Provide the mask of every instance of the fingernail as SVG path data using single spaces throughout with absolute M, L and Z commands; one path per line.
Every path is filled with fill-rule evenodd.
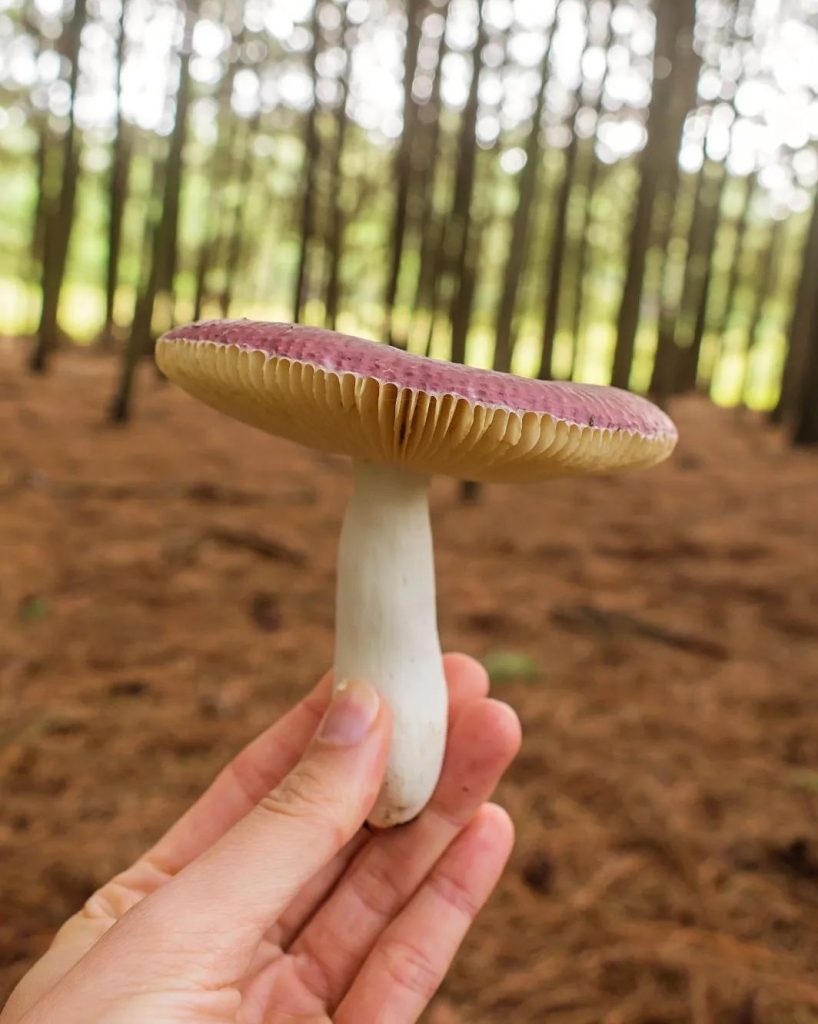
M 360 742 L 369 730 L 374 722 L 379 710 L 379 696 L 369 684 L 356 680 L 347 680 L 337 686 L 330 706 L 319 729 L 318 737 L 322 742 L 339 746 L 351 746 Z

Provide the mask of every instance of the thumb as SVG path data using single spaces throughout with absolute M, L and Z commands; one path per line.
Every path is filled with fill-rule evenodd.
M 385 768 L 390 730 L 388 709 L 372 686 L 357 680 L 339 685 L 316 734 L 300 762 L 269 795 L 206 852 L 157 893 L 155 911 L 176 921 L 190 919 L 195 908 L 196 929 L 217 926 L 223 936 L 234 923 L 239 931 L 249 927 L 258 935 L 269 928 L 302 887 L 343 848 L 364 822 L 377 797 Z

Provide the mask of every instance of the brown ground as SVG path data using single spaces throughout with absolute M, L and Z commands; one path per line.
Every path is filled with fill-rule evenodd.
M 758 422 L 690 401 L 675 408 L 684 441 L 672 463 L 647 475 L 487 491 L 481 505 L 461 508 L 448 481 L 432 489 L 445 646 L 485 655 L 511 650 L 538 665 L 538 679 L 505 678 L 494 687 L 522 716 L 526 746 L 499 795 L 518 825 L 518 846 L 502 886 L 472 934 L 431 1017 L 439 1024 L 496 1022 L 574 1024 L 809 1024 L 818 1015 L 818 456 L 790 451 Z M 63 357 L 50 379 L 34 382 L 18 372 L 19 353 L 7 348 L 0 358 L 0 999 L 90 890 L 131 859 L 188 803 L 222 762 L 323 672 L 332 655 L 334 549 L 348 482 L 345 463 L 278 443 L 219 417 L 145 374 L 131 430 L 103 427 L 101 412 L 111 391 L 111 365 L 87 356 Z M 266 554 L 244 546 L 242 530 L 270 542 Z

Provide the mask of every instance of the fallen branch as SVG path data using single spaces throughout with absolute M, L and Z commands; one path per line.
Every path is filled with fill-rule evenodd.
M 249 529 L 224 526 L 214 526 L 207 531 L 206 538 L 235 547 L 244 548 L 269 559 L 296 566 L 305 564 L 306 558 L 303 552 L 292 549 L 277 541 Z
M 587 605 L 578 605 L 573 607 L 553 609 L 551 619 L 558 624 L 570 629 L 599 631 L 608 635 L 631 634 L 655 641 L 676 649 L 718 660 L 726 660 L 730 655 L 725 646 L 708 638 L 676 630 L 626 612 L 609 610 Z

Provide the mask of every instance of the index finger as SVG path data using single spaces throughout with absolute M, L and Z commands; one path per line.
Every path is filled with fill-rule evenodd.
M 247 813 L 296 766 L 330 701 L 332 675 L 330 671 L 301 702 L 246 747 L 226 766 L 207 790 L 144 857 L 164 874 L 174 875 L 211 846 Z M 443 659 L 449 694 L 450 710 L 484 696 L 488 690 L 488 678 L 483 666 L 465 654 L 446 654 Z

